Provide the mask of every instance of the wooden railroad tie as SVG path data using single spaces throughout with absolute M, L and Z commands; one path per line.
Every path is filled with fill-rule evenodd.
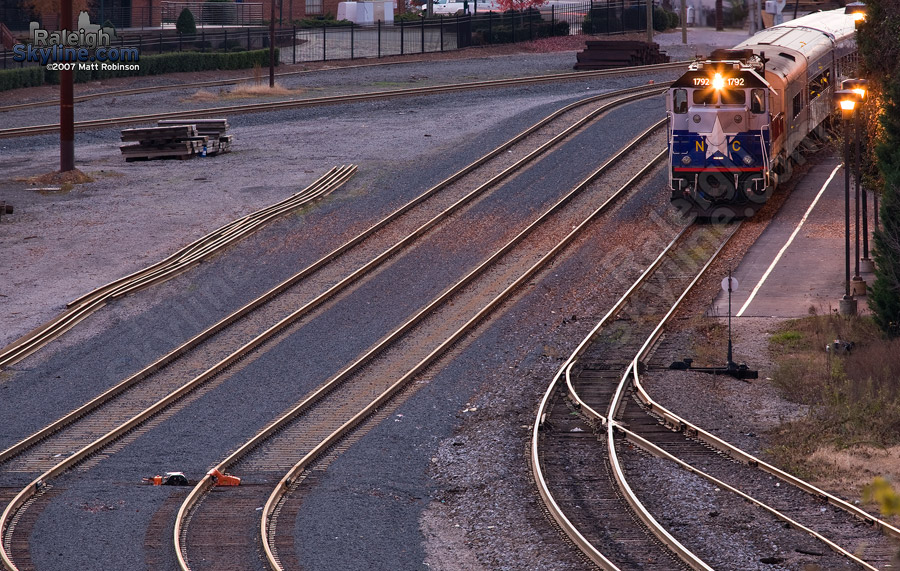
M 585 49 L 577 54 L 577 62 L 573 68 L 579 70 L 584 69 L 589 70 L 604 69 L 663 63 L 669 62 L 669 57 L 665 53 L 659 52 L 659 44 L 640 41 L 625 41 L 587 40 Z
M 121 140 L 128 144 L 122 145 L 120 149 L 127 162 L 138 160 L 165 159 L 189 159 L 206 151 L 206 155 L 214 155 L 229 151 L 233 136 L 225 134 L 228 128 L 227 119 L 213 119 L 161 120 L 157 127 L 126 129 L 121 132 Z

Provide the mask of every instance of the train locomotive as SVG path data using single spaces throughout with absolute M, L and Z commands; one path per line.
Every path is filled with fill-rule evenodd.
M 706 59 L 694 60 L 686 73 L 672 84 L 667 94 L 669 181 L 672 204 L 680 210 L 707 219 L 741 218 L 751 216 L 761 208 L 780 182 L 789 178 L 802 141 L 813 132 L 822 133 L 825 121 L 834 113 L 833 94 L 836 85 L 856 72 L 857 58 L 854 17 L 841 9 L 811 14 L 765 30 L 729 50 L 716 50 Z

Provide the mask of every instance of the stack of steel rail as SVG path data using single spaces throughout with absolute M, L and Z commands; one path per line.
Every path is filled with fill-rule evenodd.
M 67 309 L 57 317 L 29 333 L 0 351 L 0 367 L 7 366 L 24 358 L 59 336 L 111 300 L 135 291 L 169 279 L 199 263 L 216 252 L 246 237 L 269 221 L 294 210 L 337 189 L 353 176 L 357 169 L 356 165 L 346 165 L 333 168 L 305 189 L 280 202 L 247 215 L 227 224 L 186 246 L 159 262 L 94 290 L 67 304 Z

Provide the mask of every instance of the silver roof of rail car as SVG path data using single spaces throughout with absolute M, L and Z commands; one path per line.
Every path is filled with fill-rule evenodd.
M 855 30 L 855 22 L 851 16 L 844 14 L 844 9 L 839 9 L 811 14 L 762 31 L 736 46 L 735 49 L 750 48 L 757 54 L 764 52 L 769 61 L 766 65 L 766 75 L 777 89 L 783 87 L 785 83 L 804 73 L 809 61 L 813 61 L 833 48 L 836 42 L 841 42 L 853 37 Z

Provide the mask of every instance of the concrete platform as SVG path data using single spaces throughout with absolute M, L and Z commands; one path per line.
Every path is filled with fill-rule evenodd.
M 828 158 L 816 166 L 800 181 L 787 201 L 732 274 L 739 281 L 738 291 L 732 293 L 732 315 L 736 317 L 800 317 L 808 315 L 813 308 L 819 314 L 837 312 L 845 289 L 844 195 L 844 172 L 838 159 Z M 851 275 L 855 272 L 855 241 L 853 227 L 855 212 L 853 181 L 851 177 L 851 215 L 850 253 Z M 728 295 L 721 291 L 707 315 L 728 316 Z M 859 314 L 869 313 L 865 295 L 856 297 Z M 869 230 L 873 229 L 872 194 L 868 196 Z M 873 274 L 864 272 L 860 274 L 869 286 L 874 279 Z M 860 253 L 864 249 L 860 237 Z

